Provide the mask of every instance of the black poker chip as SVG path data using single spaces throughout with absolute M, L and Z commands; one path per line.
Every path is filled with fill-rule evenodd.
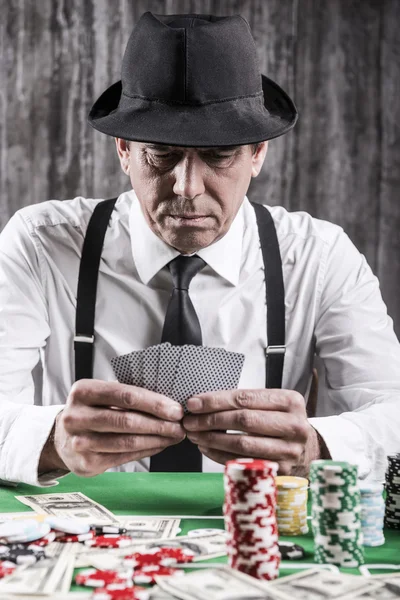
M 24 564 L 33 564 L 41 560 L 46 558 L 44 550 L 38 548 L 33 549 L 28 547 L 21 543 L 13 543 L 15 544 L 0 545 L 0 559 L 9 561 L 19 565 Z
M 297 560 L 301 559 L 305 557 L 305 551 L 303 547 L 297 544 L 290 542 L 282 541 L 278 542 L 279 549 L 280 555 L 281 553 L 282 560 Z

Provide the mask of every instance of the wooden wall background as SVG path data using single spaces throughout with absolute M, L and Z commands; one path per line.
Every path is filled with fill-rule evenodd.
M 240 13 L 247 18 L 253 30 L 262 71 L 282 85 L 295 98 L 301 117 L 294 131 L 272 142 L 263 171 L 250 187 L 250 199 L 269 204 L 281 204 L 291 210 L 305 210 L 316 216 L 342 225 L 380 278 L 384 298 L 400 334 L 400 177 L 399 162 L 400 128 L 400 0 L 16 0 L 0 0 L 1 87 L 0 92 L 0 230 L 16 210 L 26 205 L 54 198 L 65 199 L 80 195 L 103 198 L 115 195 L 128 188 L 128 180 L 119 167 L 113 139 L 94 131 L 86 122 L 86 116 L 93 102 L 104 89 L 119 78 L 121 60 L 131 28 L 145 10 L 161 13 L 194 12 L 224 15 Z

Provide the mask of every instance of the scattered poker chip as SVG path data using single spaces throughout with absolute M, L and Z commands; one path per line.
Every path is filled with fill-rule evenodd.
M 312 524 L 315 546 L 315 562 L 322 564 L 333 564 L 340 567 L 356 568 L 364 562 L 363 536 L 361 522 L 361 497 L 357 482 L 358 471 L 357 466 L 346 462 L 340 462 L 329 460 L 316 460 L 311 463 L 310 470 L 310 486 L 312 498 Z
M 184 576 L 184 572 L 173 568 L 160 565 L 153 565 L 149 566 L 144 566 L 140 569 L 135 569 L 132 575 L 132 579 L 134 583 L 143 584 L 152 584 L 156 582 L 156 577 L 169 576 L 175 575 L 180 576 Z
M 3 545 L 0 546 L 0 560 L 6 560 L 19 565 L 25 564 L 26 565 L 34 564 L 40 560 L 46 558 L 45 552 L 40 548 L 34 549 L 30 548 L 23 544 L 17 544 L 13 543 L 15 544 Z
M 12 520 L 4 523 L 0 525 L 0 540 L 4 540 L 6 542 L 9 537 L 21 536 L 25 535 L 29 535 L 37 531 L 39 523 L 33 519 L 25 519 L 16 521 Z
M 149 590 L 139 586 L 133 586 L 121 589 L 115 590 L 111 590 L 107 588 L 99 589 L 96 590 L 92 593 L 91 600 L 149 600 L 150 596 L 150 592 Z
M 297 560 L 301 559 L 305 557 L 305 551 L 303 547 L 294 543 L 280 540 L 278 543 L 279 551 L 281 555 L 282 560 Z
M 75 581 L 77 585 L 88 587 L 99 587 L 101 588 L 113 586 L 114 590 L 118 588 L 118 586 L 127 587 L 132 582 L 131 571 L 123 572 L 115 570 L 108 570 L 86 569 L 75 575 Z
M 65 543 L 84 542 L 89 540 L 93 540 L 95 538 L 95 534 L 94 531 L 88 531 L 90 532 L 79 534 L 65 534 L 58 536 L 57 537 L 57 541 L 61 543 Z
M 84 541 L 84 544 L 91 547 L 108 548 L 120 548 L 132 545 L 132 538 L 124 535 L 104 534 L 103 535 L 97 536 L 92 539 Z
M 385 478 L 386 499 L 384 523 L 387 528 L 400 530 L 400 453 L 394 455 L 388 456 L 388 465 Z
M 257 459 L 239 459 L 226 462 L 224 477 L 225 500 L 223 508 L 227 540 L 226 544 L 229 566 L 259 579 L 268 580 L 275 579 L 279 574 L 280 555 L 278 545 L 278 528 L 276 518 L 276 493 L 275 478 L 277 474 L 278 464 L 273 462 Z
M 45 518 L 45 521 L 52 529 L 65 534 L 75 534 L 75 535 L 88 533 L 90 529 L 90 525 L 81 521 L 77 519 L 65 518 L 53 516 L 49 516 Z
M 17 565 L 10 561 L 6 560 L 0 560 L 0 579 L 5 577 L 13 573 L 16 567 L 16 566 Z
M 151 566 L 169 566 L 175 564 L 182 564 L 192 562 L 196 554 L 188 548 L 168 547 L 155 547 L 151 552 L 141 553 L 143 552 L 138 552 L 125 556 L 123 560 L 125 566 L 141 569 L 141 568 Z
M 51 543 L 56 539 L 56 534 L 54 531 L 50 531 L 48 534 L 37 540 L 29 544 L 27 547 L 34 550 L 39 548 L 45 547 Z
M 219 535 L 224 532 L 224 530 L 215 528 L 211 528 L 205 529 L 207 528 L 203 529 L 196 529 L 188 531 L 187 535 L 190 537 L 197 537 L 215 535 Z
M 119 527 L 111 525 L 105 525 L 103 526 L 92 526 L 91 529 L 97 535 L 110 534 L 119 535 L 126 534 L 128 530 L 124 527 Z
M 38 540 L 42 538 L 50 533 L 50 526 L 46 523 L 41 523 L 36 521 L 32 521 L 36 524 L 32 529 L 27 529 L 23 532 L 22 530 L 17 533 L 11 534 L 2 538 L 7 544 L 16 543 L 26 543 Z

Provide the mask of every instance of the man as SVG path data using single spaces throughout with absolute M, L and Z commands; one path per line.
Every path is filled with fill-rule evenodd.
M 400 450 L 400 348 L 379 292 L 378 283 L 364 260 L 340 228 L 302 213 L 289 214 L 282 207 L 260 208 L 270 227 L 265 250 L 256 210 L 245 197 L 251 178 L 258 176 L 268 150 L 268 140 L 288 132 L 298 118 L 294 104 L 279 86 L 258 72 L 255 47 L 246 21 L 239 16 L 226 18 L 201 15 L 156 16 L 146 12 L 130 36 L 123 62 L 122 81 L 112 86 L 95 102 L 89 117 L 92 126 L 115 138 L 122 169 L 129 175 L 133 190 L 119 196 L 114 206 L 82 198 L 27 207 L 14 215 L 0 237 L 1 295 L 0 355 L 1 379 L 0 478 L 49 486 L 68 470 L 87 477 L 108 470 L 173 470 L 186 455 L 202 470 L 222 470 L 226 460 L 238 456 L 260 457 L 277 461 L 281 473 L 307 474 L 310 461 L 325 456 L 358 464 L 360 477 L 382 480 L 388 454 Z M 146 389 L 116 382 L 110 363 L 113 357 L 158 344 L 177 321 L 184 323 L 178 345 L 194 338 L 196 343 L 245 354 L 245 361 L 238 389 L 210 392 L 188 400 L 189 415 L 183 417 L 182 407 L 171 399 Z M 318 400 L 319 417 L 307 420 L 306 408 L 315 351 L 323 361 L 327 375 L 327 394 Z M 101 237 L 90 223 L 99 206 L 112 207 L 104 219 L 100 265 L 82 270 L 84 243 L 89 254 Z M 93 303 L 80 312 L 79 287 L 98 274 Z M 94 336 L 73 327 L 84 312 L 93 316 L 96 303 Z M 283 316 L 283 342 L 272 343 L 273 315 Z M 178 283 L 186 265 L 195 265 L 189 284 Z M 40 357 L 43 367 L 43 385 L 31 379 Z M 265 385 L 266 357 L 268 370 L 273 363 L 275 385 Z

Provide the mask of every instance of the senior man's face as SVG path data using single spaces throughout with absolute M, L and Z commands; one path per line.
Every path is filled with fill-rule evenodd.
M 263 142 L 255 153 L 250 145 L 233 147 L 193 148 L 168 146 L 156 144 L 131 142 L 116 138 L 117 149 L 123 170 L 130 176 L 131 183 L 140 203 L 146 221 L 155 234 L 183 254 L 190 254 L 210 245 L 226 234 L 242 203 L 249 186 L 251 178 L 257 176 L 261 169 L 267 150 L 268 142 Z

